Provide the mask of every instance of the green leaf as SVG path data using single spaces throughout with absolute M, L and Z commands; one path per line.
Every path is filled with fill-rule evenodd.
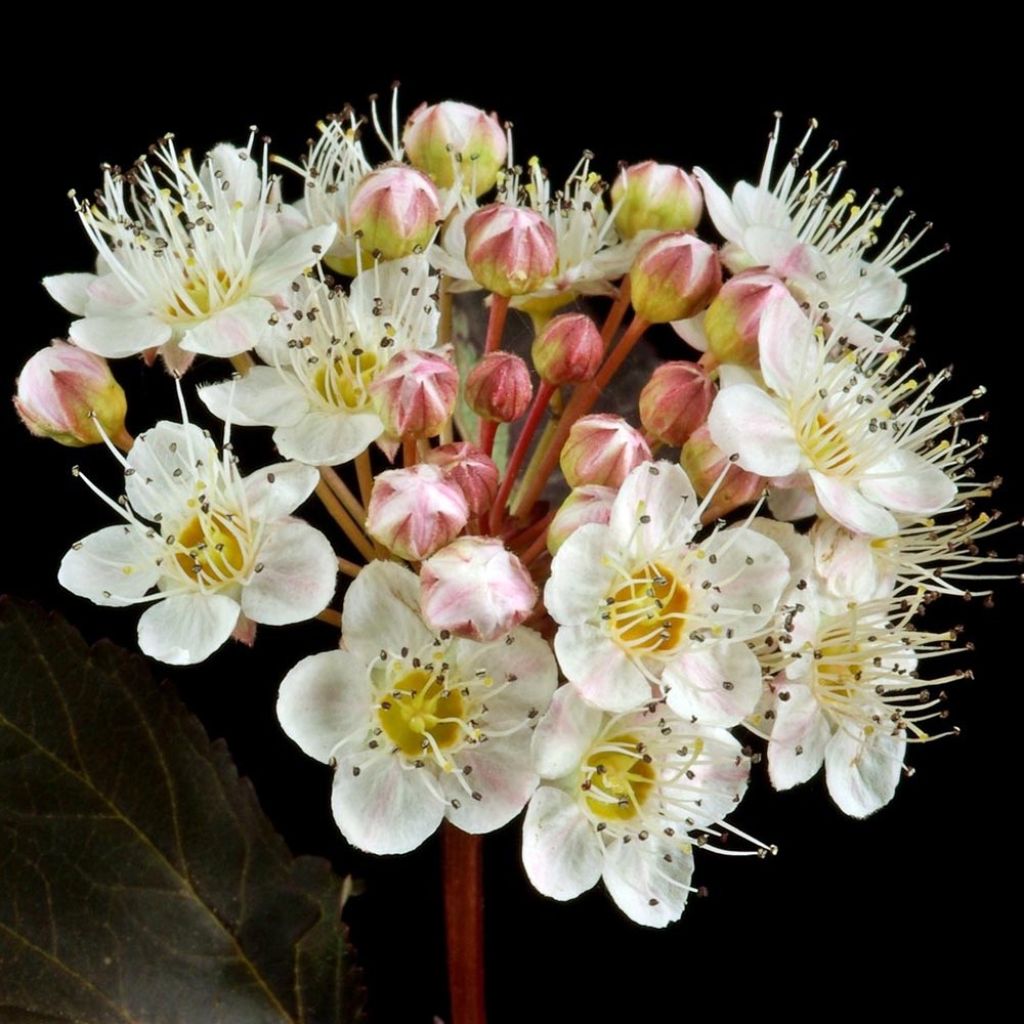
M 90 649 L 70 625 L 28 604 L 0 599 L 0 1020 L 14 1024 L 69 1022 L 80 1024 L 338 1024 L 359 1019 L 361 1002 L 340 917 L 345 885 L 320 858 L 293 858 L 262 812 L 250 783 L 239 777 L 223 742 L 212 742 L 167 684 L 155 684 L 143 661 L 104 641 Z

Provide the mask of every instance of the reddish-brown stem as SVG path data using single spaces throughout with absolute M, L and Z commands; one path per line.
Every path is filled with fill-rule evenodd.
M 548 528 L 545 528 L 529 547 L 524 551 L 520 557 L 521 562 L 528 567 L 535 560 L 547 550 L 547 546 Z
M 518 532 L 512 534 L 506 541 L 506 546 L 512 549 L 526 550 L 539 534 L 546 532 L 558 509 L 550 509 L 546 514 Z
M 484 355 L 497 351 L 500 346 L 510 301 L 510 297 L 492 294 L 484 351 Z
M 416 438 L 412 436 L 407 436 L 402 439 L 403 465 L 407 468 L 414 466 L 418 460 L 418 452 Z
M 619 328 L 630 303 L 630 279 L 627 274 L 620 283 L 618 296 L 610 308 L 601 331 L 601 336 L 606 350 L 615 334 Z
M 491 456 L 498 425 L 498 421 L 481 418 L 480 422 L 479 445 L 480 449 L 489 457 Z
M 450 1024 L 485 1024 L 483 902 L 482 857 L 482 836 L 468 834 L 445 821 L 443 832 L 443 858 L 445 911 L 449 988 L 451 1003 Z
M 496 536 L 500 530 L 506 517 L 506 504 L 520 468 L 524 460 L 534 436 L 555 390 L 555 385 L 542 380 L 535 396 L 505 470 L 505 474 L 490 514 L 490 534 Z

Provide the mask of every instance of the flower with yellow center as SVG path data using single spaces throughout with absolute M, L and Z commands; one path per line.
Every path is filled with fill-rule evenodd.
M 307 754 L 335 767 L 333 811 L 340 830 L 353 845 L 376 854 L 408 852 L 426 839 L 445 818 L 466 832 L 481 833 L 500 828 L 521 810 L 538 783 L 529 755 L 534 722 L 546 708 L 557 683 L 557 669 L 548 644 L 534 631 L 520 626 L 493 642 L 481 643 L 430 630 L 419 612 L 419 580 L 414 573 L 394 563 L 376 561 L 365 567 L 346 592 L 342 618 L 342 649 L 310 656 L 295 666 L 282 683 L 277 709 L 283 729 Z

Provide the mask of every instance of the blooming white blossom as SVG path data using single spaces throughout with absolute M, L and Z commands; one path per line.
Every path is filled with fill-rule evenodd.
M 252 141 L 243 150 L 224 143 L 214 148 L 198 170 L 188 149 L 179 154 L 170 135 L 155 148 L 153 161 L 142 158 L 127 171 L 107 166 L 99 198 L 80 202 L 77 213 L 100 257 L 99 274 L 63 274 L 43 281 L 52 297 L 81 319 L 72 322 L 68 336 L 81 347 L 109 358 L 123 357 L 159 348 L 170 368 L 184 370 L 196 352 L 227 358 L 252 349 L 266 333 L 276 305 L 291 281 L 317 262 L 334 237 L 333 225 L 308 229 L 298 212 L 279 204 L 276 183 L 252 157 Z
M 478 834 L 500 828 L 521 810 L 538 783 L 529 754 L 533 720 L 546 708 L 557 682 L 557 670 L 549 646 L 537 633 L 521 626 L 494 642 L 480 643 L 431 632 L 419 613 L 419 580 L 414 573 L 393 563 L 375 561 L 362 570 L 347 591 L 342 616 L 342 649 L 314 655 L 301 661 L 283 680 L 277 714 L 286 733 L 309 755 L 335 767 L 332 807 L 340 830 L 353 845 L 373 853 L 402 853 L 418 847 L 446 818 L 465 831 Z
M 328 540 L 319 531 L 289 515 L 311 493 L 319 478 L 314 469 L 294 463 L 273 464 L 243 478 L 226 446 L 222 456 L 209 436 L 195 425 L 164 422 L 139 435 L 124 461 L 125 499 L 120 503 L 106 499 L 125 521 L 120 525 L 101 529 L 75 544 L 62 559 L 58 578 L 65 588 L 100 605 L 150 604 L 138 623 L 139 646 L 148 655 L 171 664 L 189 664 L 204 660 L 234 634 L 250 638 L 253 623 L 286 624 L 314 617 L 331 601 L 336 579 L 336 559 Z
M 559 688 L 534 734 L 534 760 L 543 781 L 530 801 L 524 824 L 523 862 L 531 882 L 541 893 L 559 900 L 573 899 L 602 880 L 613 900 L 626 915 L 641 924 L 660 928 L 680 918 L 692 886 L 693 847 L 733 829 L 722 821 L 744 794 L 751 764 L 738 742 L 726 729 L 702 727 L 676 716 L 659 702 L 612 717 L 581 701 L 572 686 Z
M 612 712 L 623 712 L 652 698 L 652 685 L 660 686 L 674 712 L 709 726 L 734 726 L 754 708 L 762 692 L 760 666 L 745 642 L 769 621 L 789 576 L 787 557 L 774 541 L 744 526 L 714 530 L 704 541 L 694 543 L 703 509 L 681 467 L 663 461 L 641 464 L 629 474 L 615 499 L 608 524 L 591 523 L 577 528 L 557 550 L 545 592 L 546 607 L 559 626 L 553 645 L 564 674 L 588 702 Z

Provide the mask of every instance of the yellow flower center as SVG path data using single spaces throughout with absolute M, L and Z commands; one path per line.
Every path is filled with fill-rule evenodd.
M 588 809 L 599 818 L 614 821 L 626 821 L 639 816 L 644 802 L 653 790 L 656 776 L 653 765 L 644 758 L 635 736 L 621 735 L 607 740 L 600 750 L 590 755 L 584 763 L 583 789 L 590 794 L 585 798 Z
M 629 580 L 614 591 L 608 598 L 608 613 L 613 633 L 623 647 L 648 653 L 672 650 L 682 642 L 685 625 L 685 614 L 689 601 L 689 590 L 671 571 L 659 563 L 649 563 Z
M 415 669 L 399 679 L 379 706 L 378 716 L 383 731 L 401 752 L 409 756 L 417 756 L 433 747 L 444 750 L 455 746 L 463 736 L 461 722 L 464 711 L 464 703 L 460 690 L 447 688 L 431 673 L 424 669 Z
M 798 442 L 817 470 L 832 475 L 847 475 L 856 468 L 856 457 L 847 438 L 834 421 L 822 412 L 817 412 L 813 419 L 801 424 L 798 434 Z
M 186 273 L 182 283 L 174 294 L 174 301 L 165 308 L 165 315 L 172 320 L 203 318 L 222 306 L 224 299 L 232 289 L 232 279 L 222 267 L 216 271 L 212 279 L 203 273 Z
M 231 578 L 243 567 L 245 560 L 243 545 L 239 537 L 236 526 L 224 517 L 215 514 L 210 516 L 194 517 L 177 536 L 176 540 L 179 550 L 174 556 L 180 566 L 189 576 L 210 584 L 219 584 Z
M 363 408 L 369 400 L 368 389 L 379 361 L 374 353 L 358 350 L 353 353 L 345 353 L 322 363 L 316 370 L 313 379 L 313 384 L 317 392 L 331 405 L 352 410 Z

